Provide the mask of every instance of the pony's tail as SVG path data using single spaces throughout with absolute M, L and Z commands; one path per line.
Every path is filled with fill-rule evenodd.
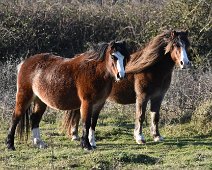
M 17 133 L 20 141 L 28 141 L 29 134 L 30 130 L 30 125 L 29 116 L 31 112 L 31 107 L 30 107 L 26 110 L 25 114 L 22 115 L 17 127 Z
M 71 137 L 71 127 L 72 127 L 71 123 L 73 119 L 72 113 L 73 115 L 73 110 L 69 110 L 71 111 L 65 111 L 63 118 L 63 120 L 62 127 L 64 132 L 66 132 L 67 136 Z
M 77 114 L 79 113 L 75 110 L 68 110 L 70 111 L 65 111 L 63 118 L 62 127 L 64 132 L 66 132 L 67 136 L 71 137 L 72 135 L 72 124 L 75 123 L 79 123 L 77 122 L 76 122 L 75 118 L 76 114 Z

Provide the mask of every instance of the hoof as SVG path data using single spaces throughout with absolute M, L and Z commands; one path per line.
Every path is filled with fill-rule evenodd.
M 33 145 L 37 148 L 41 149 L 45 149 L 49 146 L 41 140 L 36 138 L 34 138 L 33 141 Z
M 81 143 L 81 147 L 85 150 L 92 150 L 93 149 L 89 142 L 86 142 L 82 140 Z
M 92 146 L 92 149 L 96 149 L 96 146 Z
M 96 147 L 96 142 L 94 141 L 90 142 L 89 142 L 91 146 L 91 147 L 95 149 Z
M 154 139 L 155 142 L 160 142 L 164 140 L 165 139 L 161 136 L 158 136 L 154 137 Z
M 9 137 L 9 134 L 8 137 L 5 139 L 5 143 L 8 150 L 13 151 L 15 150 L 15 147 L 14 147 L 14 142 L 12 142 L 12 139 Z M 14 140 L 13 141 L 14 141 Z
M 79 136 L 73 135 L 71 140 L 74 141 L 79 141 L 80 140 Z
M 139 135 L 141 134 L 134 136 L 135 139 L 137 144 L 145 144 L 146 142 L 146 141 L 143 134 Z
M 89 147 L 87 148 L 82 148 L 86 151 L 91 151 L 95 149 L 93 147 Z
M 145 144 L 147 142 L 144 140 L 136 140 L 136 143 L 139 144 Z
M 15 151 L 16 150 L 14 146 L 11 146 L 7 145 L 7 149 L 10 151 Z
M 84 146 L 81 147 L 86 151 L 90 151 L 93 150 L 93 147 L 89 146 L 84 147 L 86 146 L 82 147 Z

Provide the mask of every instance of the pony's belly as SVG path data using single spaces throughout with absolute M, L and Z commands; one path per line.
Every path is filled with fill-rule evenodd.
M 50 107 L 57 110 L 68 110 L 79 109 L 80 107 L 80 102 L 72 102 L 70 101 L 60 103 L 62 102 L 58 101 L 60 102 L 55 101 L 51 103 L 52 102 L 46 101 L 45 103 Z
M 73 94 L 67 93 L 62 93 L 43 91 L 42 92 L 37 89 L 33 89 L 34 95 L 36 96 L 43 102 L 48 106 L 54 109 L 59 110 L 69 110 L 76 109 L 80 108 L 80 101 L 78 97 L 74 92 Z
M 136 98 L 135 93 L 123 93 L 123 92 L 120 94 L 114 94 L 109 96 L 107 100 L 111 102 L 115 102 L 116 103 L 125 105 L 126 104 L 134 104 L 136 102 Z
M 134 88 L 134 75 L 129 74 L 126 78 L 118 82 L 114 82 L 113 85 L 112 89 L 108 98 L 109 101 L 115 102 L 121 104 L 132 104 L 136 102 L 136 96 Z

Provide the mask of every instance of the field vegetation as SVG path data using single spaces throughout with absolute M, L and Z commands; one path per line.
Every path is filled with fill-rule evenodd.
M 190 1 L 182 0 L 144 0 L 140 2 L 136 1 L 118 1 L 114 4 L 106 1 L 101 5 L 95 1 L 45 0 L 41 1 L 33 0 L 1 0 L 0 5 L 0 122 L 0 169 L 129 169 L 212 169 L 212 66 L 212 30 L 212 10 L 212 0 L 194 0 Z M 20 143 L 16 140 L 16 151 L 10 152 L 6 150 L 4 143 L 14 107 L 16 88 L 16 66 L 25 58 L 37 53 L 50 52 L 66 57 L 72 57 L 76 54 L 87 50 L 92 44 L 104 41 L 108 42 L 112 40 L 126 40 L 131 52 L 143 46 L 152 38 L 165 29 L 188 29 L 191 46 L 189 56 L 193 64 L 192 68 L 185 70 L 179 70 L 175 69 L 171 86 L 162 105 L 160 125 L 161 132 L 165 137 L 164 143 L 154 143 L 149 134 L 149 114 L 147 114 L 144 131 L 148 143 L 144 145 L 137 145 L 133 138 L 133 132 L 135 105 L 124 106 L 111 103 L 106 104 L 101 114 L 97 127 L 97 149 L 91 152 L 87 152 L 81 149 L 78 142 L 71 141 L 61 129 L 61 122 L 63 113 L 48 109 L 41 123 L 42 136 L 49 146 L 47 150 L 39 150 L 33 147 L 30 141 L 26 143 Z

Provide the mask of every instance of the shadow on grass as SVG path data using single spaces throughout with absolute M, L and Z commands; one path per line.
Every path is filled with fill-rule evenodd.
M 204 146 L 212 146 L 212 141 L 209 139 L 206 138 L 210 136 L 198 137 L 194 136 L 196 137 L 190 138 L 182 138 L 170 139 L 166 139 L 163 143 L 163 145 L 175 145 L 180 148 L 184 146 L 191 145 L 195 145 L 195 146 L 199 145 Z
M 155 157 L 148 156 L 143 154 L 138 154 L 126 153 L 122 153 L 118 155 L 118 160 L 125 163 L 136 163 L 140 164 L 153 165 L 159 162 L 160 159 Z

